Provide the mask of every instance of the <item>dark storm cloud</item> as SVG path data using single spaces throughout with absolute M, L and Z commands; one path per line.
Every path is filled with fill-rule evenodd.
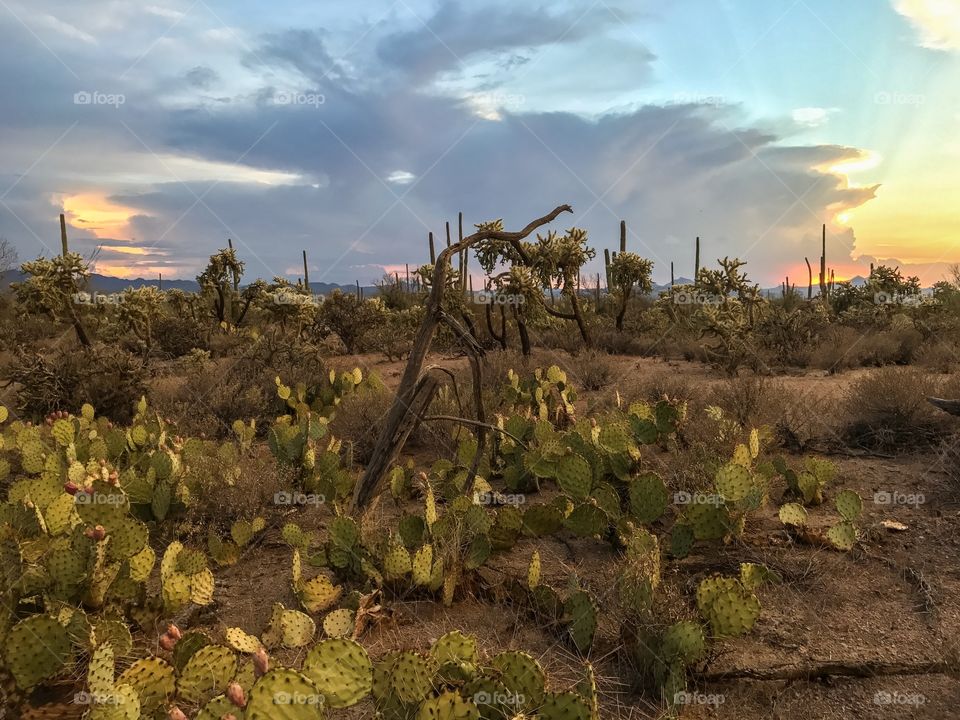
M 346 79 L 346 73 L 341 65 L 328 51 L 322 30 L 306 29 L 291 29 L 286 31 L 265 35 L 256 49 L 245 54 L 243 64 L 250 68 L 261 68 L 265 67 L 288 68 L 295 70 L 305 77 L 315 82 L 321 82 L 329 79 L 341 82 Z
M 378 56 L 388 68 L 400 70 L 411 75 L 416 83 L 422 83 L 443 72 L 456 69 L 469 57 L 482 52 L 512 51 L 517 48 L 534 48 L 550 44 L 573 43 L 621 23 L 617 16 L 602 4 L 559 10 L 548 4 L 527 9 L 519 6 L 495 10 L 477 5 L 466 8 L 459 2 L 444 2 L 431 17 L 418 21 L 412 29 L 397 32 L 382 39 L 377 46 Z
M 187 83 L 192 87 L 205 90 L 209 90 L 220 78 L 219 74 L 211 68 L 202 66 L 197 66 L 188 71 L 185 76 Z

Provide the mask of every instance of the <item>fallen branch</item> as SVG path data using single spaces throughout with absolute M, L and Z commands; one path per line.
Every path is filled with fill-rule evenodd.
M 458 423 L 475 427 L 483 427 L 486 429 L 500 433 L 512 439 L 525 450 L 529 448 L 520 438 L 506 430 L 493 425 L 466 418 L 444 415 L 435 415 L 421 418 L 424 421 L 446 421 Z
M 767 681 L 782 681 L 813 680 L 830 677 L 868 678 L 882 676 L 909 676 L 933 674 L 943 674 L 956 676 L 960 670 L 956 664 L 943 661 L 920 663 L 873 661 L 814 661 L 810 663 L 773 666 L 768 668 L 737 668 L 700 674 L 699 678 L 705 682 L 721 682 L 737 679 L 747 679 Z

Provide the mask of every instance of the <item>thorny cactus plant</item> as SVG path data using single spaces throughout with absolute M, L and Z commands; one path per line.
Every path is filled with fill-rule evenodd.
M 297 468 L 299 487 L 311 493 L 318 493 L 331 502 L 339 502 L 350 495 L 354 480 L 349 468 L 351 463 L 348 457 L 345 463 L 341 457 L 342 443 L 329 434 L 329 422 L 343 396 L 359 387 L 363 379 L 362 372 L 357 367 L 351 372 L 337 373 L 331 370 L 326 382 L 308 388 L 303 382 L 293 388 L 286 386 L 278 376 L 276 380 L 278 398 L 284 400 L 290 412 L 277 418 L 268 432 L 268 446 L 278 462 Z
M 19 305 L 28 312 L 45 315 L 56 322 L 69 322 L 74 328 L 79 342 L 88 348 L 92 343 L 82 318 L 83 303 L 79 302 L 79 294 L 85 289 L 89 276 L 89 266 L 78 253 L 66 253 L 52 258 L 39 258 L 35 261 L 24 263 L 20 269 L 28 276 L 25 281 L 13 285 Z

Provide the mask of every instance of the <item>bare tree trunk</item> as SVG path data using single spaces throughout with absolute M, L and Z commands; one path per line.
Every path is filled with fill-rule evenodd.
M 619 311 L 616 317 L 616 328 L 618 332 L 622 332 L 624 319 L 627 309 L 631 293 L 633 288 L 632 287 L 623 292 Z
M 504 310 L 502 305 L 499 306 L 500 308 L 502 323 L 501 333 L 498 335 L 495 330 L 493 325 L 492 310 L 492 304 L 488 303 L 485 307 L 485 315 L 488 332 L 493 340 L 500 344 L 502 350 L 506 350 L 506 345 L 505 322 Z
M 592 342 L 587 329 L 579 303 L 579 300 L 575 291 L 570 296 L 572 310 L 574 318 L 576 322 L 585 345 L 588 349 L 592 347 Z
M 515 306 L 512 306 L 514 316 L 518 329 L 518 334 L 520 339 L 522 354 L 526 357 L 531 356 L 531 346 L 526 322 L 521 310 Z

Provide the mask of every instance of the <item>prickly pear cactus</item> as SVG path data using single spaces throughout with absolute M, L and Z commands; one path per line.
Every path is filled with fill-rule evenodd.
M 244 713 L 245 720 L 321 720 L 325 717 L 324 708 L 324 697 L 322 691 L 306 676 L 292 669 L 279 668 L 270 671 L 258 679 L 248 694 L 247 703 Z
M 71 655 L 71 644 L 67 629 L 54 618 L 44 615 L 37 615 L 21 621 L 12 627 L 5 640 L 4 659 L 7 667 L 21 689 L 28 690 L 42 682 L 57 675 L 63 670 Z
M 237 660 L 233 651 L 228 647 L 217 645 L 209 645 L 200 649 L 190 657 L 177 677 L 177 696 L 190 703 L 201 703 L 224 691 L 237 671 Z
M 702 581 L 697 591 L 697 601 L 700 612 L 708 621 L 715 637 L 736 637 L 750 631 L 761 613 L 758 599 L 738 579 L 719 576 L 713 576 Z
M 532 657 L 524 652 L 516 651 L 508 651 L 499 654 L 492 659 L 491 664 L 499 674 L 498 680 L 506 689 L 509 697 L 516 699 L 517 709 L 527 712 L 533 711 L 543 703 L 545 688 L 545 675 L 539 663 Z
M 340 708 L 352 706 L 358 702 L 372 690 L 372 664 L 365 649 L 356 642 L 346 639 L 328 639 L 314 646 L 307 655 L 303 664 L 302 673 L 312 681 L 324 696 L 329 707 Z

